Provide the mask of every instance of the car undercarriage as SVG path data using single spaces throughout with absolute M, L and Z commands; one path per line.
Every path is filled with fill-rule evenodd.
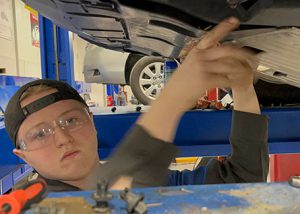
M 234 16 L 240 19 L 241 23 L 239 28 L 224 39 L 226 43 L 230 42 L 242 47 L 247 47 L 257 51 L 259 58 L 258 77 L 262 82 L 266 81 L 270 84 L 279 85 L 279 91 L 286 83 L 296 93 L 300 95 L 298 87 L 300 87 L 300 28 L 300 2 L 296 0 L 138 0 L 46 0 L 42 1 L 36 0 L 22 0 L 27 4 L 59 25 L 77 34 L 84 39 L 96 45 L 115 50 L 169 58 L 177 58 L 186 44 L 191 41 L 200 38 L 204 33 L 226 17 Z M 295 98 L 289 99 L 288 103 L 300 103 L 299 95 Z M 272 90 L 273 94 L 278 93 Z

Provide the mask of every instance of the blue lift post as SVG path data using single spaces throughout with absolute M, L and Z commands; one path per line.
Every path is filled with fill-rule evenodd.
M 64 81 L 70 85 L 80 93 L 86 93 L 90 92 L 90 84 L 82 82 L 76 82 L 74 76 L 74 60 L 73 53 L 72 36 L 70 32 L 53 24 L 50 20 L 40 15 L 39 16 L 40 42 L 41 49 L 41 60 L 42 74 L 42 78 L 52 79 Z
M 42 78 L 54 79 L 59 80 L 66 82 L 73 87 L 76 88 L 74 77 L 74 68 L 73 51 L 72 40 L 70 32 L 53 24 L 50 20 L 40 15 L 39 16 L 40 37 L 41 51 L 41 58 L 42 74 Z

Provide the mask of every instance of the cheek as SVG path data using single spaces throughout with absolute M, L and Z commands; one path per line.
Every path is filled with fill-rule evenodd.
M 96 130 L 92 127 L 85 127 L 85 128 L 80 131 L 80 132 L 73 134 L 74 140 L 78 142 L 76 143 L 81 145 L 79 146 L 82 148 L 86 147 L 88 148 L 92 147 L 93 148 L 98 146 L 97 138 L 97 134 Z
M 59 155 L 57 154 L 53 151 L 50 152 L 49 149 L 44 149 L 46 150 L 40 150 L 36 152 L 32 151 L 29 157 L 27 157 L 27 161 L 29 165 L 30 165 L 38 171 L 42 171 L 51 169 L 56 168 L 57 164 L 58 166 Z

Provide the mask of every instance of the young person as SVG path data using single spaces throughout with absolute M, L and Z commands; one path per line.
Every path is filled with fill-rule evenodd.
M 182 64 L 173 75 L 149 111 L 141 115 L 134 127 L 130 130 L 117 149 L 108 160 L 106 164 L 100 164 L 97 152 L 97 133 L 93 122 L 92 115 L 84 101 L 76 91 L 66 84 L 58 81 L 50 80 L 37 80 L 23 86 L 11 99 L 5 112 L 5 124 L 8 134 L 15 145 L 14 154 L 21 158 L 38 172 L 40 177 L 45 178 L 51 191 L 62 191 L 94 189 L 98 178 L 106 178 L 112 188 L 137 187 L 210 183 L 257 182 L 265 181 L 268 173 L 267 118 L 261 115 L 253 84 L 253 78 L 254 72 L 250 65 L 255 60 L 255 56 L 246 50 L 231 46 L 217 46 L 218 42 L 231 31 L 238 26 L 238 20 L 233 17 L 222 22 L 204 36 L 196 47 L 192 49 Z M 229 158 L 223 163 L 214 160 L 209 163 L 207 167 L 191 171 L 168 171 L 168 167 L 178 151 L 172 143 L 179 121 L 184 112 L 193 107 L 199 98 L 204 94 L 205 90 L 214 87 L 232 88 L 234 105 L 231 135 L 232 152 Z

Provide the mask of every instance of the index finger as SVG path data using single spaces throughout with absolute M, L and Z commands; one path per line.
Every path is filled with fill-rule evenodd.
M 239 21 L 238 19 L 234 17 L 229 17 L 231 18 L 226 19 L 221 22 L 210 31 L 204 34 L 203 38 L 200 40 L 196 47 L 196 48 L 201 50 L 210 48 L 216 46 L 221 39 L 222 39 L 232 31 L 239 26 Z

